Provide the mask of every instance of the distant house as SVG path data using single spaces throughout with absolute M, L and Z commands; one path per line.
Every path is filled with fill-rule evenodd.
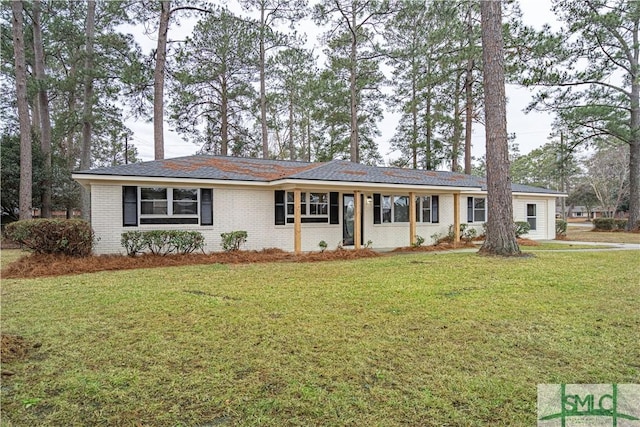
M 318 243 L 323 240 L 332 248 L 339 246 L 358 248 L 370 242 L 371 248 L 392 248 L 411 245 L 419 235 L 431 242 L 434 235 L 447 233 L 450 225 L 468 224 L 479 229 L 487 218 L 486 182 L 484 178 L 455 173 L 369 166 L 340 160 L 321 163 L 314 163 L 201 155 L 102 168 L 74 173 L 73 178 L 91 191 L 91 222 L 98 238 L 96 253 L 124 253 L 120 243 L 121 233 L 131 230 L 174 229 L 200 231 L 205 237 L 208 251 L 220 250 L 220 233 L 241 230 L 249 232 L 245 249 L 279 248 L 294 252 L 318 250 Z M 551 239 L 555 237 L 555 202 L 560 193 L 552 190 L 513 184 L 514 221 L 529 221 L 532 227 L 528 237 L 534 239 Z

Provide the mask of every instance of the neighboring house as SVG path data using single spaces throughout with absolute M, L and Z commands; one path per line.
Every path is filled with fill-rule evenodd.
M 220 251 L 221 233 L 242 230 L 249 232 L 245 249 L 279 248 L 288 251 L 315 251 L 323 239 L 331 249 L 339 245 L 358 248 L 370 242 L 372 248 L 392 248 L 412 245 L 419 234 L 430 243 L 434 234 L 447 235 L 450 225 L 465 223 L 480 229 L 487 217 L 486 182 L 484 178 L 456 173 L 369 166 L 340 160 L 316 163 L 210 156 L 187 157 L 100 168 L 73 174 L 73 178 L 91 191 L 91 223 L 98 239 L 96 253 L 124 253 L 120 243 L 121 233 L 131 230 L 174 229 L 199 231 L 206 237 L 206 251 Z M 513 184 L 514 220 L 530 222 L 531 228 L 528 237 L 534 239 L 554 239 L 556 198 L 563 195 L 555 191 Z
M 591 219 L 613 217 L 613 212 L 609 210 L 599 207 L 592 208 L 588 208 L 584 206 L 578 205 L 573 207 L 569 206 L 566 207 L 566 214 L 568 219 L 583 219 L 586 221 Z M 628 217 L 628 213 L 624 212 L 617 212 L 616 218 L 624 218 Z M 560 217 L 562 214 L 562 208 L 557 206 L 556 212 Z

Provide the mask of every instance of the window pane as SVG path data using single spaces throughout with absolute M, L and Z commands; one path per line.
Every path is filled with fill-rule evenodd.
M 530 230 L 536 230 L 536 218 L 534 217 L 532 218 L 527 218 L 527 222 L 528 222 L 530 226 Z
M 391 196 L 383 196 L 382 199 L 382 222 L 385 223 L 391 223 Z
M 167 201 L 141 201 L 141 214 L 146 215 L 167 215 Z
M 197 201 L 197 193 L 198 195 L 197 189 L 174 189 L 173 192 L 173 200 L 192 200 Z
M 475 210 L 474 221 L 475 222 L 485 222 L 485 211 L 483 210 Z
M 534 204 L 527 204 L 527 216 L 530 217 L 535 217 L 536 215 L 536 205 Z
M 422 222 L 431 222 L 431 196 L 421 197 L 422 211 Z
M 289 203 L 293 203 L 294 201 L 294 193 L 292 192 L 287 192 L 287 202 Z
M 174 201 L 173 206 L 173 215 L 180 214 L 197 214 L 197 201 L 192 202 L 182 201 Z
M 394 196 L 394 222 L 409 222 L 409 198 L 406 196 Z
M 166 188 L 141 188 L 141 200 L 167 200 L 167 192 Z
M 474 208 L 477 209 L 485 209 L 485 199 L 483 198 L 474 198 Z

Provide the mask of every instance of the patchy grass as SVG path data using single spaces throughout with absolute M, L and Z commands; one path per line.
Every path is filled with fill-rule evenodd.
M 543 242 L 538 245 L 534 246 L 521 246 L 521 250 L 525 252 L 531 251 L 558 250 L 568 250 L 595 249 L 606 249 L 614 246 L 602 245 L 576 244 L 570 243 Z
M 590 242 L 621 243 L 627 243 L 640 244 L 640 233 L 618 232 L 592 231 L 585 227 L 572 227 L 570 224 L 567 230 L 567 236 L 566 240 Z
M 2 249 L 0 252 L 0 265 L 2 269 L 3 269 L 10 264 L 24 256 L 29 255 L 29 252 L 18 249 Z
M 437 426 L 535 425 L 537 383 L 640 383 L 640 379 L 638 251 L 616 252 L 538 253 L 535 258 L 491 259 L 471 253 L 410 254 L 349 261 L 231 265 L 220 264 L 134 270 L 33 279 L 2 279 L 2 333 L 22 336 L 27 342 L 40 344 L 19 361 L 2 364 L 14 374 L 3 379 L 1 401 L 3 426 L 143 425 L 202 425 L 285 426 L 304 425 Z

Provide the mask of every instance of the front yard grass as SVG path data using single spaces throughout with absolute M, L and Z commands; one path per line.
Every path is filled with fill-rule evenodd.
M 195 266 L 122 271 L 35 279 L 2 280 L 2 333 L 20 335 L 35 346 L 23 360 L 3 364 L 2 369 L 14 375 L 3 376 L 1 400 L 3 426 L 142 425 L 165 426 L 239 425 L 272 426 L 322 425 L 417 426 L 520 426 L 536 424 L 536 385 L 540 383 L 639 383 L 640 375 L 638 251 L 607 252 L 537 253 L 535 258 L 495 259 L 468 253 L 415 254 L 348 261 Z
M 589 228 L 576 226 L 572 226 L 569 224 L 567 231 L 567 240 L 589 242 L 621 243 L 625 243 L 640 244 L 640 233 L 618 232 L 601 232 L 591 231 Z

